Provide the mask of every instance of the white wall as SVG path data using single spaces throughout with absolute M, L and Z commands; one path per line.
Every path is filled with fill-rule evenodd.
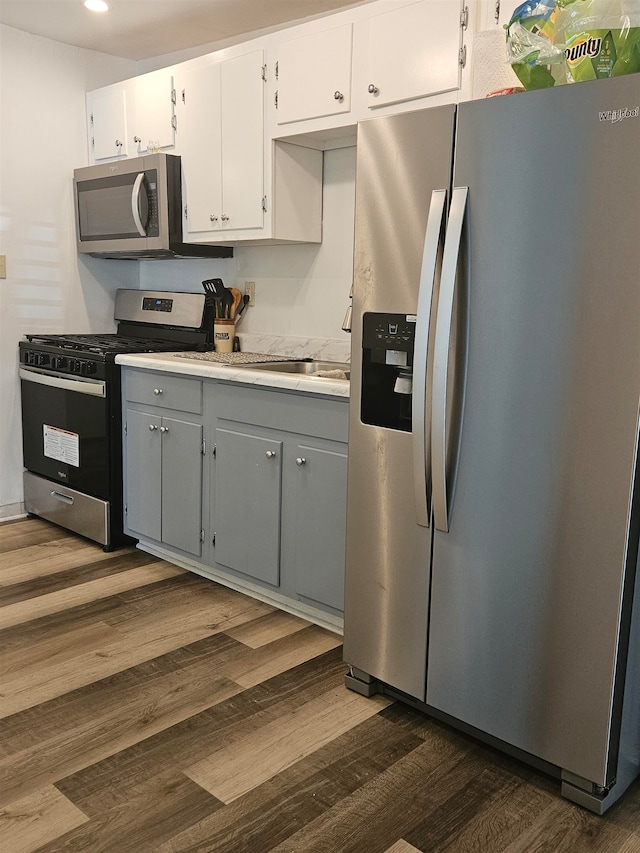
M 243 292 L 245 281 L 254 281 L 256 285 L 256 306 L 247 309 L 239 329 L 243 332 L 279 335 L 346 339 L 341 326 L 348 303 L 348 295 L 352 283 L 355 185 L 355 147 L 327 151 L 324 155 L 323 208 L 323 239 L 321 244 L 236 247 L 234 259 L 214 260 L 141 261 L 141 286 L 146 289 L 177 290 L 199 292 L 204 278 L 220 277 L 226 286 L 237 286 Z
M 307 337 L 346 338 L 341 328 L 347 306 L 353 271 L 353 256 L 356 148 L 351 147 L 326 151 L 324 156 L 323 207 L 323 242 L 319 245 L 301 245 L 241 248 L 237 250 L 238 286 L 242 291 L 246 280 L 256 281 L 256 306 L 248 309 L 241 328 L 245 332 L 272 333 Z
M 110 262 L 93 259 L 77 260 L 72 199 L 72 169 L 88 162 L 85 116 L 85 91 L 135 75 L 135 62 L 60 44 L 0 24 L 0 253 L 6 254 L 7 278 L 0 281 L 0 518 L 19 511 L 22 498 L 22 458 L 17 344 L 24 333 L 107 331 L 112 328 L 113 298 L 116 287 L 137 287 L 140 279 L 136 262 Z

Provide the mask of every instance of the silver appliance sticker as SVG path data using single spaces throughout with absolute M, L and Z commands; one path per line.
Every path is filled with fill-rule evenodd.
M 43 425 L 44 441 L 44 456 L 66 463 L 75 467 L 79 467 L 79 435 L 75 433 L 45 424 Z

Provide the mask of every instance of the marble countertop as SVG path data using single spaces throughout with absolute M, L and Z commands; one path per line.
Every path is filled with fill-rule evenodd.
M 253 369 L 249 366 L 242 366 L 184 357 L 184 354 L 171 353 L 118 354 L 116 361 L 119 365 L 180 374 L 186 376 L 224 380 L 238 383 L 328 396 L 349 397 L 350 387 L 349 381 L 295 374 L 278 373 L 260 369 Z M 287 358 L 301 358 L 318 356 L 294 356 L 288 355 Z

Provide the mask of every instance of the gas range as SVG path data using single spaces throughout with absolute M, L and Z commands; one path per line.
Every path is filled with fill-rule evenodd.
M 122 501 L 122 429 L 120 367 L 114 361 L 118 354 L 146 352 L 205 351 L 212 349 L 213 309 L 205 294 L 118 290 L 115 307 L 116 333 L 58 334 L 29 334 L 19 343 L 23 438 L 25 507 L 28 512 L 54 522 L 102 544 L 106 550 L 131 541 L 123 532 Z
M 105 378 L 109 369 L 104 366 L 113 363 L 117 354 L 195 350 L 200 351 L 207 350 L 210 346 L 207 333 L 202 332 L 202 341 L 192 341 L 168 340 L 164 338 L 133 337 L 117 334 L 42 335 L 34 334 L 26 335 L 26 340 L 20 342 L 21 363 L 64 374 Z

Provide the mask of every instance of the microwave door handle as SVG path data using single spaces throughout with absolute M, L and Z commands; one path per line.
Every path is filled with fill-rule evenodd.
M 140 194 L 145 175 L 145 173 L 141 172 L 137 176 L 133 185 L 131 200 L 131 206 L 133 218 L 138 232 L 142 237 L 146 236 L 146 230 L 142 222 L 140 214 Z

